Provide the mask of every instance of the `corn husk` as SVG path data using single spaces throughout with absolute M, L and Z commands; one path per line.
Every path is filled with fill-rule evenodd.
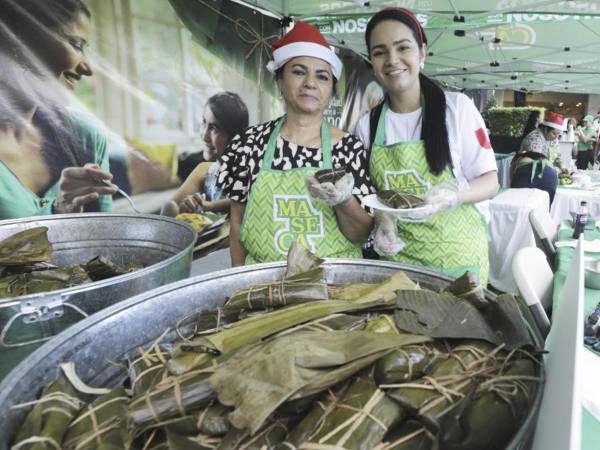
M 299 398 L 320 392 L 352 375 L 370 364 L 393 348 L 404 345 L 427 341 L 425 337 L 406 335 L 398 336 L 378 334 L 359 331 L 316 333 L 312 332 L 296 333 L 251 346 L 218 366 L 210 380 L 211 387 L 218 393 L 219 402 L 236 408 L 229 418 L 233 425 L 238 428 L 248 428 L 253 434 L 261 427 L 269 415 L 283 403 L 289 399 Z
M 92 450 L 114 450 L 128 448 L 130 443 L 129 426 L 129 418 L 127 414 L 127 406 L 129 398 L 122 387 L 114 390 L 110 393 L 99 397 L 93 402 L 82 409 L 76 418 L 70 423 L 62 445 L 63 450 L 77 450 L 83 448 Z
M 16 275 L 11 275 L 0 278 L 0 298 L 8 298 L 62 289 L 90 282 L 92 281 L 88 276 L 85 270 L 78 265 L 55 269 L 35 271 Z
M 337 404 L 333 412 L 326 416 L 322 423 L 315 432 L 303 443 L 298 447 L 302 449 L 320 445 L 349 450 L 369 450 L 381 442 L 388 430 L 403 420 L 405 415 L 401 407 L 386 397 L 373 381 L 358 376 L 353 382 L 341 401 Z
M 277 282 L 256 285 L 234 292 L 223 308 L 225 313 L 244 311 L 267 310 L 319 300 L 329 300 L 327 285 L 324 279 L 324 270 L 319 268 L 310 271 L 301 273 Z
M 27 416 L 24 423 L 16 437 L 12 448 L 16 450 L 47 450 L 61 448 L 61 444 L 68 428 L 69 424 L 77 414 L 83 404 L 77 391 L 67 380 L 64 376 L 60 376 L 57 380 L 45 387 L 39 400 L 32 402 L 34 406 Z
M 391 208 L 398 209 L 411 209 L 420 207 L 425 205 L 425 201 L 420 197 L 403 191 L 389 190 L 382 190 L 377 193 L 378 199 L 385 205 Z
M 50 261 L 52 256 L 52 248 L 47 236 L 48 227 L 35 227 L 15 234 L 1 241 L 0 242 L 0 266 L 28 265 L 33 263 Z

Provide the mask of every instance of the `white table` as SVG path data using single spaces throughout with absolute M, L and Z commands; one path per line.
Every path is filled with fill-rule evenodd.
M 551 209 L 551 215 L 555 223 L 560 223 L 565 220 L 570 220 L 571 216 L 570 212 L 577 212 L 579 208 L 581 201 L 587 201 L 589 216 L 595 218 L 600 217 L 600 189 L 588 190 L 564 187 L 559 186 L 555 194 Z
M 518 292 L 512 276 L 511 266 L 513 257 L 520 248 L 528 246 L 535 246 L 535 240 L 529 220 L 529 212 L 534 209 L 549 210 L 549 196 L 547 192 L 536 189 L 522 188 L 524 189 L 509 189 L 502 192 L 489 202 L 490 218 L 488 228 L 490 236 L 489 253 L 490 266 L 489 283 L 497 289 L 506 292 Z

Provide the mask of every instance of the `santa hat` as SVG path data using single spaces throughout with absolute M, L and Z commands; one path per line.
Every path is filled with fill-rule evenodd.
M 564 119 L 562 115 L 551 111 L 547 111 L 544 116 L 544 119 L 541 124 L 561 131 L 565 131 L 564 123 Z
M 301 56 L 315 57 L 328 62 L 331 66 L 334 77 L 339 80 L 342 72 L 342 62 L 334 52 L 318 29 L 313 26 L 301 21 L 297 21 L 292 29 L 281 38 L 272 44 L 272 61 L 269 61 L 267 68 L 270 72 L 274 72 L 281 67 L 285 65 L 290 59 Z

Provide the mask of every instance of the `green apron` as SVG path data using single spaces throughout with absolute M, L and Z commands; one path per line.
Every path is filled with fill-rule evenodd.
M 398 234 L 405 244 L 405 248 L 397 255 L 385 259 L 428 268 L 457 277 L 469 270 L 478 273 L 484 286 L 487 284 L 489 268 L 486 226 L 482 217 L 473 204 L 464 204 L 454 211 L 433 216 L 423 223 L 397 222 Z M 399 143 L 385 146 L 385 117 L 389 105 L 385 104 L 379 119 L 370 157 L 370 174 L 377 190 L 396 189 L 423 196 L 431 186 L 454 180 L 452 169 L 448 167 L 438 176 L 430 172 L 426 157 L 424 142 L 420 140 Z
M 348 240 L 340 230 L 334 210 L 325 203 L 311 198 L 304 180 L 305 174 L 317 172 L 319 168 L 301 168 L 285 170 L 272 170 L 272 163 L 276 147 L 276 142 L 285 118 L 278 122 L 269 139 L 262 166 L 255 182 L 251 188 L 240 231 L 240 240 L 248 253 L 244 264 L 273 261 L 285 260 L 291 244 L 296 241 L 320 257 L 337 257 L 362 258 L 361 247 Z M 321 129 L 323 160 L 323 168 L 332 168 L 330 135 L 327 123 L 323 121 Z

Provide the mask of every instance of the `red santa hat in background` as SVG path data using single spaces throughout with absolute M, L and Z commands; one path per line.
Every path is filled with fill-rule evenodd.
M 339 80 L 342 72 L 342 62 L 329 45 L 321 33 L 316 27 L 301 21 L 297 21 L 292 29 L 281 38 L 272 44 L 272 60 L 268 63 L 267 68 L 270 72 L 274 72 L 281 67 L 285 65 L 290 59 L 301 56 L 315 57 L 323 60 L 327 62 L 331 65 L 333 76 Z
M 564 120 L 563 115 L 550 111 L 546 111 L 545 116 L 544 114 L 544 119 L 541 124 L 561 131 L 565 131 Z

